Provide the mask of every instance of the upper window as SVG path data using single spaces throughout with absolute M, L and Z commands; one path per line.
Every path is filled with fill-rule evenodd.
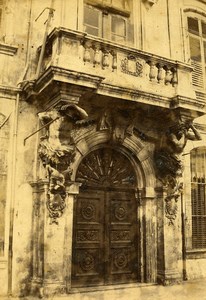
M 111 40 L 115 42 L 121 43 L 125 43 L 127 39 L 128 15 L 128 10 L 126 10 L 125 3 L 128 1 L 120 1 L 108 0 L 102 2 L 101 6 L 97 0 L 96 5 L 90 5 L 87 3 L 85 3 L 84 8 L 84 31 L 91 35 Z
M 206 21 L 194 17 L 188 16 L 187 19 L 189 38 L 190 53 L 191 61 L 192 65 L 194 69 L 192 75 L 193 85 L 198 89 L 202 90 L 206 90 Z
M 205 146 L 200 148 L 197 148 L 191 151 L 191 198 L 192 230 L 192 248 L 197 249 L 206 248 L 206 150 Z

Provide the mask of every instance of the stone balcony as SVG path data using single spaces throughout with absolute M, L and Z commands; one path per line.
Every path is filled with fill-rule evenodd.
M 165 108 L 182 108 L 187 110 L 198 111 L 201 115 L 204 111 L 205 102 L 197 99 L 191 83 L 191 75 L 192 69 L 191 65 L 165 58 L 106 40 L 90 36 L 85 33 L 70 30 L 63 28 L 55 28 L 48 37 L 40 75 L 33 84 L 32 89 L 37 94 L 45 89 L 45 95 L 49 95 L 51 90 L 50 84 L 57 81 L 66 84 L 74 91 L 79 91 L 83 89 L 93 90 L 98 95 L 107 96 Z M 29 84 L 24 89 L 28 90 Z

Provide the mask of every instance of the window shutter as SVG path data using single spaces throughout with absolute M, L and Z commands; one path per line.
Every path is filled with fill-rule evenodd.
M 192 248 L 197 249 L 206 248 L 206 183 L 205 178 L 206 148 L 200 148 L 198 149 L 194 149 L 191 153 L 191 193 L 192 215 Z
M 203 75 L 202 64 L 197 61 L 193 60 L 191 60 L 191 64 L 193 68 L 192 77 L 192 81 L 193 85 L 197 87 L 202 88 L 204 87 L 203 82 Z

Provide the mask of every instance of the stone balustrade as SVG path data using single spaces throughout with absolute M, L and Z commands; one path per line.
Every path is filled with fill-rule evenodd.
M 82 32 L 74 31 L 64 28 L 55 28 L 49 35 L 47 39 L 46 49 L 43 60 L 41 74 L 42 78 L 50 78 L 46 75 L 50 72 L 58 72 L 57 78 L 61 77 L 63 81 L 83 87 L 94 88 L 96 92 L 102 95 L 112 95 L 123 99 L 147 103 L 164 107 L 183 107 L 191 109 L 195 106 L 199 111 L 204 108 L 205 102 L 202 98 L 198 100 L 192 85 L 192 78 L 191 74 L 193 69 L 191 65 L 180 62 L 153 54 L 131 47 L 88 35 Z
M 84 64 L 91 64 L 94 68 L 98 67 L 102 69 L 108 69 L 114 72 L 117 71 L 133 76 L 140 77 L 144 77 L 153 82 L 161 83 L 166 85 L 170 85 L 174 86 L 178 84 L 177 68 L 178 68 L 177 64 L 173 62 L 144 53 L 137 50 L 127 48 L 118 46 L 105 41 L 103 42 L 96 41 L 93 39 L 86 37 L 82 44 L 84 49 L 83 52 L 83 58 Z M 120 64 L 117 63 L 119 60 Z

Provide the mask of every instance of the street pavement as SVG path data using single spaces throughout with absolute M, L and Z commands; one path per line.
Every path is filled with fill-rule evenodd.
M 76 290 L 76 292 L 70 294 L 59 296 L 53 295 L 46 299 L 51 300 L 112 300 L 206 300 L 206 279 L 202 280 L 184 282 L 178 285 L 167 286 L 153 285 L 144 285 L 136 287 L 135 285 L 128 285 L 121 288 L 109 288 L 105 291 L 95 291 L 85 292 L 81 290 Z M 27 300 L 37 300 L 40 298 L 36 297 L 10 298 L 6 297 L 0 297 L 1 300 L 8 300 L 6 299 L 14 300 L 18 299 Z

